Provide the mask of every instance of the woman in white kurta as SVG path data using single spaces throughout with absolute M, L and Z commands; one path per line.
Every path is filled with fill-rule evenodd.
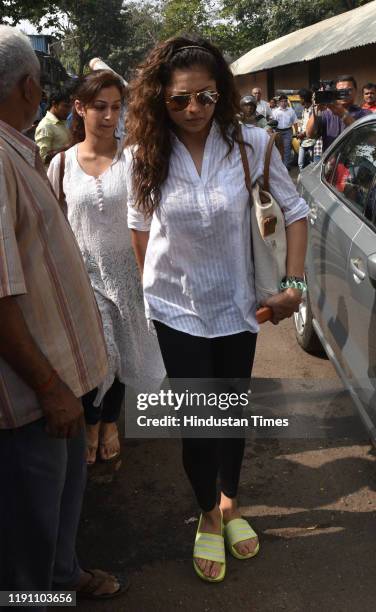
M 125 152 L 113 135 L 123 103 L 124 90 L 120 79 L 110 71 L 97 71 L 87 77 L 78 91 L 74 112 L 73 132 L 76 143 L 65 154 L 65 162 L 59 154 L 52 160 L 48 173 L 49 178 L 57 195 L 61 201 L 61 181 L 60 164 L 64 163 L 62 187 L 67 207 L 69 221 L 77 240 L 89 274 L 102 318 L 109 360 L 108 374 L 102 385 L 83 398 L 87 426 L 88 448 L 88 464 L 95 463 L 98 443 L 102 460 L 114 459 L 119 453 L 120 447 L 116 423 L 124 397 L 124 383 L 143 392 L 160 383 L 164 375 L 164 369 L 156 337 L 148 331 L 144 311 L 142 289 L 127 226 L 127 194 L 125 178 Z

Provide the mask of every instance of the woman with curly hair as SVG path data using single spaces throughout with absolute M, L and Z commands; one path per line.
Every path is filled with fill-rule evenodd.
M 69 221 L 82 253 L 93 288 L 102 318 L 110 367 L 107 376 L 101 387 L 90 392 L 82 399 L 85 412 L 87 443 L 87 464 L 95 464 L 98 455 L 102 461 L 113 461 L 120 455 L 120 444 L 117 424 L 125 393 L 125 382 L 140 391 L 153 382 L 157 388 L 164 375 L 164 368 L 157 341 L 147 328 L 144 312 L 142 289 L 127 224 L 127 192 L 124 177 L 126 160 L 124 150 L 115 134 L 125 97 L 125 89 L 122 79 L 110 70 L 98 70 L 85 77 L 75 93 L 72 130 L 73 134 L 72 146 L 63 154 L 56 155 L 50 164 L 48 175 L 59 200 L 65 199 Z
M 128 220 L 136 256 L 142 275 L 147 318 L 154 322 L 168 376 L 174 385 L 174 379 L 214 379 L 218 381 L 217 389 L 233 389 L 232 381 L 242 380 L 243 390 L 247 390 L 252 368 L 258 330 L 250 238 L 250 210 L 238 140 L 245 142 L 252 179 L 256 181 L 262 177 L 265 154 L 269 138 L 265 130 L 254 127 L 238 127 L 239 100 L 232 74 L 219 50 L 207 41 L 182 35 L 160 43 L 140 67 L 130 87 L 127 127 L 127 152 Z M 195 572 L 204 580 L 218 583 L 225 575 L 224 536 L 231 554 L 240 559 L 249 559 L 259 551 L 257 535 L 241 516 L 237 502 L 238 483 L 245 443 L 244 439 L 183 438 L 183 464 L 202 512 L 196 536 L 193 555 Z M 287 228 L 288 252 L 287 275 L 302 276 L 304 269 L 307 205 L 299 197 L 277 152 L 273 149 L 270 172 L 270 190 L 283 211 Z M 301 297 L 299 289 L 287 289 L 266 302 L 273 310 L 273 323 L 277 323 L 297 310 Z M 217 477 L 220 483 L 220 501 L 217 501 Z

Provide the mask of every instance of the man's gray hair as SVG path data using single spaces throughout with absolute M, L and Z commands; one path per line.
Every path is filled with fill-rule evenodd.
M 27 75 L 31 75 L 37 79 L 40 73 L 40 65 L 37 56 L 32 47 L 28 37 L 14 27 L 4 25 L 0 25 L 0 102 L 4 101 L 21 78 Z

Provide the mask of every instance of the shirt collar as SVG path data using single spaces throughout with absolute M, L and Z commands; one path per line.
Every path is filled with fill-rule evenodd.
M 45 116 L 48 121 L 56 125 L 56 124 L 63 123 L 63 121 L 57 118 L 54 114 L 49 111 L 47 111 Z
M 2 138 L 20 154 L 31 166 L 36 167 L 36 161 L 38 150 L 37 145 L 30 139 L 8 124 L 0 120 L 0 137 Z

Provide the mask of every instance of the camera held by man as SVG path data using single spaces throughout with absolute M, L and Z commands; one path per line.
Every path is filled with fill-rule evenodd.
M 322 137 L 323 145 L 323 151 L 325 151 L 347 126 L 363 116 L 369 114 L 368 110 L 362 108 L 355 104 L 357 96 L 357 84 L 354 77 L 350 75 L 338 76 L 335 81 L 320 81 L 320 87 L 314 92 L 313 107 L 313 112 L 307 123 L 306 132 L 308 138 Z

